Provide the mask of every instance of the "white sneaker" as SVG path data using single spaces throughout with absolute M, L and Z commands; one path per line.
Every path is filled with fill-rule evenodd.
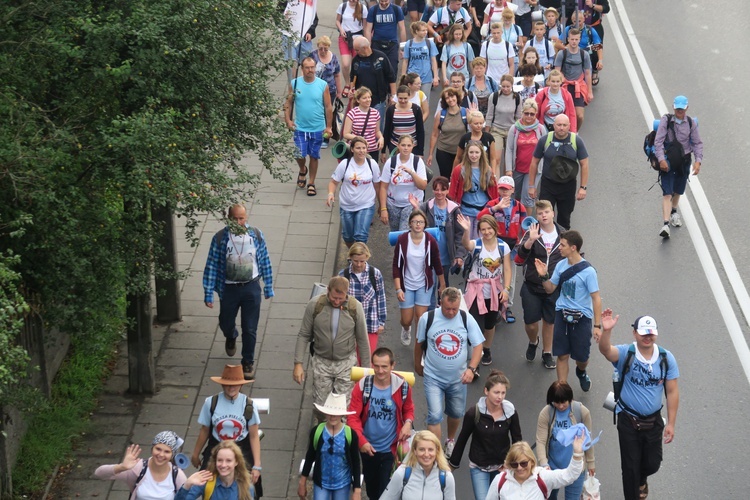
M 661 229 L 659 233 L 659 236 L 666 239 L 670 237 L 670 229 L 668 224 L 664 224 Z
M 407 329 L 402 326 L 401 335 L 401 343 L 406 346 L 409 346 L 411 341 L 411 326 Z
M 453 439 L 449 439 L 445 441 L 444 446 L 444 452 L 447 459 L 450 459 L 451 456 L 455 445 L 455 440 Z
M 676 227 L 680 227 L 683 225 L 680 214 L 676 212 L 675 212 L 670 215 L 670 222 L 672 226 Z

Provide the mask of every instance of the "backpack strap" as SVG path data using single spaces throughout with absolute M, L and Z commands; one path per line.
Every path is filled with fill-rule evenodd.
M 412 467 L 406 466 L 408 467 L 405 467 L 404 475 L 402 485 L 402 492 L 403 494 L 403 489 L 407 484 L 410 478 L 412 471 Z
M 460 107 L 460 112 L 463 124 L 467 129 L 468 130 L 467 110 L 466 108 L 462 107 Z
M 560 274 L 560 280 L 558 286 L 562 287 L 563 283 L 573 278 L 577 274 L 590 267 L 592 267 L 588 261 L 584 260 L 572 266 L 567 269 Z
M 539 474 L 537 474 L 536 481 L 537 484 L 542 493 L 544 498 L 547 499 L 548 497 L 548 489 L 546 484 L 543 480 Z
M 480 418 L 480 411 L 478 403 L 474 405 L 475 406 L 474 425 L 477 426 L 479 422 Z
M 313 313 L 313 322 L 315 319 L 320 313 L 323 309 L 325 305 L 326 300 L 326 296 L 325 294 L 321 294 L 318 299 L 314 308 Z
M 442 130 L 442 125 L 445 119 L 447 113 L 447 109 L 446 108 L 442 108 L 440 114 L 439 126 L 439 130 Z
M 363 378 L 363 384 L 362 404 L 363 408 L 369 401 L 371 395 L 373 384 L 374 375 L 369 375 Z
M 143 462 L 143 466 L 135 482 L 131 491 L 131 494 L 137 488 L 139 484 L 142 480 L 146 473 L 148 468 L 148 459 L 144 457 Z
M 376 293 L 377 293 L 378 289 L 377 288 L 377 282 L 375 274 L 375 269 L 374 267 L 370 265 L 368 270 L 368 274 L 369 280 L 372 286 Z M 415 159 L 417 158 L 415 155 Z
M 447 476 L 445 471 L 441 469 L 439 471 L 439 481 L 441 489 L 441 491 L 443 494 L 443 499 L 445 496 L 444 492 L 445 490 L 447 480 L 446 479 Z
M 215 488 L 217 479 L 215 476 L 212 479 L 207 482 L 204 490 L 203 499 L 205 500 L 209 500 L 211 497 Z
M 583 423 L 582 420 L 581 401 L 577 401 L 573 400 L 571 405 L 571 409 L 576 419 L 577 424 L 578 423 Z
M 178 489 L 176 483 L 176 479 L 179 472 L 179 468 L 174 464 L 172 464 L 172 470 L 173 490 L 174 494 L 176 495 Z
M 325 427 L 325 422 L 323 422 L 317 425 L 313 439 L 313 446 L 317 451 L 318 447 L 319 442 L 320 444 L 320 439 L 322 435 L 323 431 Z
M 401 395 L 402 403 L 405 402 L 408 396 L 409 385 L 407 381 L 405 379 L 401 386 Z
M 350 445 L 352 441 L 352 430 L 350 426 L 344 424 L 344 428 L 345 440 L 348 446 L 349 445 Z
M 500 479 L 498 483 L 498 497 L 500 492 L 507 480 L 507 474 L 506 472 L 502 472 L 501 474 L 500 472 Z

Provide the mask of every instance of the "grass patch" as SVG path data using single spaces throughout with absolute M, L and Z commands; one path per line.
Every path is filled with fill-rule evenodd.
M 121 337 L 123 322 L 122 318 L 101 314 L 100 320 L 87 323 L 100 325 L 93 341 L 91 335 L 78 335 L 73 337 L 70 351 L 53 382 L 51 399 L 47 408 L 37 412 L 30 420 L 28 430 L 24 436 L 13 473 L 14 493 L 34 497 L 34 493 L 44 489 L 54 467 L 71 457 L 75 442 L 88 427 L 90 413 L 95 409 L 97 397 L 112 368 L 117 343 Z

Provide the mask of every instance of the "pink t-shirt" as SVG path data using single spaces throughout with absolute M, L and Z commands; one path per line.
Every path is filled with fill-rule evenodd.
M 525 174 L 529 172 L 530 165 L 534 150 L 539 140 L 536 134 L 536 129 L 528 132 L 518 132 L 516 147 L 516 154 L 515 171 L 521 173 Z

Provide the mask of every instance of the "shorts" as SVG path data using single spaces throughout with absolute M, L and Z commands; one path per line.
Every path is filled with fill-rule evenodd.
M 302 132 L 295 129 L 293 136 L 295 145 L 297 149 L 297 158 L 304 158 L 308 156 L 314 159 L 320 159 L 320 152 L 323 141 L 323 131 L 315 132 Z
M 520 292 L 524 318 L 524 324 L 528 325 L 537 323 L 538 321 L 542 320 L 549 324 L 555 323 L 555 304 L 560 291 L 557 290 L 551 294 L 541 293 L 543 294 L 536 293 L 530 290 L 526 282 L 524 282 Z
M 373 206 L 355 211 L 348 211 L 340 208 L 340 213 L 342 237 L 346 243 L 360 242 L 367 243 L 372 220 L 375 210 L 374 204 Z
M 512 175 L 516 186 L 520 186 L 520 189 L 516 188 L 514 196 L 516 200 L 520 201 L 525 207 L 534 207 L 535 200 L 528 195 L 529 179 L 529 174 L 513 171 Z M 535 186 L 538 191 L 541 179 L 541 175 L 537 174 L 535 181 Z
M 435 285 L 434 285 L 428 289 L 421 287 L 416 290 L 410 290 L 404 289 L 405 302 L 399 302 L 399 309 L 409 309 L 415 306 L 428 307 L 430 306 L 432 296 L 434 291 Z
M 467 394 L 467 386 L 459 381 L 449 384 L 437 380 L 425 374 L 424 379 L 424 390 L 427 402 L 428 412 L 426 420 L 427 425 L 436 425 L 442 422 L 444 413 L 450 418 L 459 419 L 464 416 Z
M 305 58 L 310 55 L 313 49 L 312 44 L 312 40 L 308 41 L 304 41 L 304 40 L 296 42 L 286 35 L 282 35 L 282 47 L 284 54 L 285 60 L 292 60 L 300 62 Z
M 348 55 L 352 57 L 356 56 L 356 54 L 353 50 L 350 50 L 346 37 L 339 36 L 338 40 L 338 44 L 340 55 Z M 355 35 L 354 39 L 355 41 L 357 37 Z
M 665 173 L 660 171 L 660 175 L 659 177 L 663 195 L 667 196 L 675 194 L 683 195 L 686 189 L 688 178 L 687 176 L 679 174 L 675 171 L 669 170 L 671 171 Z
M 575 107 L 586 107 L 587 105 L 586 101 L 584 100 L 582 96 L 580 97 L 576 97 L 575 94 L 575 85 L 571 84 L 569 84 L 565 87 L 571 95 L 573 100 L 573 102 Z
M 493 330 L 498 322 L 499 311 L 490 311 L 491 299 L 484 299 L 487 310 L 487 313 L 483 314 L 479 314 L 478 309 L 477 301 L 482 299 L 478 297 L 469 308 L 469 312 L 483 330 Z
M 407 8 L 408 12 L 421 12 L 419 13 L 425 12 L 426 4 L 425 0 L 407 0 Z
M 553 344 L 553 348 L 552 352 L 554 356 L 568 355 L 576 361 L 583 362 L 588 361 L 590 355 L 592 332 L 592 319 L 585 316 L 581 317 L 578 323 L 567 323 L 563 318 L 562 310 L 557 310 L 555 314 Z

